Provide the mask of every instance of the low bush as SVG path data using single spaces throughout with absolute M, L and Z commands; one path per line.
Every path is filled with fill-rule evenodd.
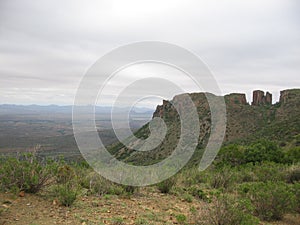
M 237 199 L 233 196 L 227 194 L 223 194 L 215 197 L 213 202 L 208 209 L 208 211 L 204 218 L 199 218 L 197 224 L 218 225 L 247 225 L 251 224 L 252 225 L 259 224 L 259 220 L 252 215 L 254 209 L 250 201 L 246 199 Z
M 300 213 L 300 182 L 296 183 L 293 185 L 293 191 L 295 195 L 296 200 L 295 209 L 296 212 Z
M 227 146 L 222 147 L 219 153 L 215 162 L 215 165 L 220 166 L 226 165 L 237 166 L 242 165 L 248 163 L 259 163 L 267 161 L 270 162 L 275 162 L 277 163 L 289 161 L 295 162 L 300 157 L 300 153 L 296 150 L 292 150 L 285 154 L 282 150 L 276 143 L 266 140 L 262 139 L 255 142 L 249 145 L 244 146 L 236 144 L 232 144 Z
M 128 196 L 131 195 L 138 190 L 138 187 L 131 186 L 118 184 L 113 183 L 113 182 L 106 179 L 97 173 L 95 172 L 91 172 L 83 179 L 82 179 L 80 183 L 81 183 L 82 187 L 88 189 L 88 193 L 94 195 L 100 196 L 109 195 L 124 195 Z
M 256 166 L 251 163 L 250 163 L 238 167 L 239 177 L 239 179 L 240 183 L 247 182 L 252 182 L 257 181 L 257 178 L 254 171 L 255 167 Z
M 188 193 L 195 197 L 204 201 L 209 202 L 211 201 L 211 197 L 212 195 L 208 193 L 209 192 L 203 190 L 197 186 L 191 186 L 191 187 L 187 189 Z
M 286 180 L 286 174 L 287 166 L 285 165 L 272 162 L 264 162 L 264 163 L 253 165 L 253 171 L 255 176 L 255 180 L 257 181 L 264 182 L 273 181 L 271 182 L 284 181 Z
M 93 172 L 86 176 L 86 183 L 88 183 L 88 188 L 91 194 L 95 195 L 102 196 L 106 194 L 114 194 L 118 195 L 122 193 L 123 192 L 123 188 L 104 178 L 97 173 L 95 172 Z
M 176 181 L 175 177 L 172 177 L 159 183 L 157 185 L 158 188 L 161 193 L 169 193 L 174 185 L 175 185 Z
M 147 220 L 148 219 L 142 218 L 138 218 L 136 219 L 134 224 L 137 225 L 145 225 L 149 224 Z
M 176 219 L 179 224 L 184 224 L 186 222 L 187 218 L 184 214 L 178 214 L 177 216 L 176 214 Z
M 245 163 L 244 153 L 245 149 L 245 147 L 235 144 L 230 144 L 232 145 L 225 146 L 221 148 L 218 154 L 215 164 L 219 166 L 227 165 L 236 166 L 241 165 Z
M 234 169 L 229 166 L 225 166 L 218 168 L 210 172 L 209 182 L 211 187 L 217 189 L 228 189 L 232 187 L 234 183 L 238 178 L 237 175 L 238 175 Z
M 296 163 L 300 163 L 300 146 L 291 148 L 285 153 L 284 160 L 285 163 L 292 163 L 290 164 Z
M 58 185 L 55 189 L 56 195 L 61 205 L 69 207 L 73 204 L 77 197 L 79 191 L 77 186 L 71 183 L 73 182 L 66 182 L 68 183 Z
M 279 220 L 282 219 L 285 213 L 292 212 L 295 206 L 296 201 L 295 196 L 290 187 L 286 184 L 282 182 L 265 182 L 267 183 L 259 182 L 254 183 L 245 183 L 240 186 L 240 193 L 245 197 L 251 200 L 252 203 L 255 208 L 255 214 L 261 219 L 267 221 Z
M 57 175 L 57 184 L 54 189 L 55 193 L 55 198 L 56 196 L 61 204 L 61 205 L 69 207 L 73 204 L 76 199 L 80 189 L 78 183 L 77 177 L 74 168 L 68 165 L 64 165 L 60 167 L 59 167 Z
M 64 184 L 70 181 L 76 176 L 74 168 L 69 165 L 66 164 L 61 166 L 58 169 L 56 179 L 57 183 L 62 184 Z
M 10 191 L 17 192 L 21 190 L 30 193 L 37 193 L 43 188 L 50 184 L 56 174 L 57 170 L 59 164 L 53 160 L 48 160 L 42 161 L 38 159 L 35 153 L 27 153 L 29 154 L 24 154 L 18 157 L 12 158 L 5 158 L 0 166 L 0 188 L 3 191 Z
M 299 166 L 297 167 L 293 167 L 288 171 L 287 178 L 287 182 L 290 183 L 295 183 L 300 182 L 300 168 Z
M 115 217 L 111 218 L 111 223 L 114 225 L 121 225 L 125 224 L 124 219 L 121 217 Z
M 134 194 L 138 189 L 138 187 L 129 185 L 122 185 L 123 189 L 125 193 L 125 194 L 130 195 Z
M 198 168 L 198 167 L 194 168 L 191 168 L 183 170 L 182 172 L 177 175 L 176 176 L 176 183 L 184 186 L 189 187 L 192 185 L 198 184 L 201 183 L 205 183 L 207 180 L 207 176 L 205 172 L 200 172 Z
M 283 152 L 279 147 L 278 145 L 273 142 L 266 140 L 260 140 L 255 143 L 251 144 L 251 145 L 246 147 L 244 153 L 244 158 L 246 163 L 258 163 L 266 161 L 279 163 L 283 161 L 284 157 L 284 153 Z
M 191 195 L 187 193 L 183 194 L 183 200 L 189 203 L 190 203 L 194 200 L 193 199 L 192 195 Z

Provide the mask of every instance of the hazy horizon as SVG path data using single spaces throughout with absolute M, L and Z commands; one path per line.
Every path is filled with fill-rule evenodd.
M 0 103 L 0 106 L 6 105 L 23 106 L 50 106 L 69 107 L 73 107 L 73 104 L 50 104 L 44 103 L 40 104 L 34 103 Z M 280 101 L 280 91 L 284 91 L 282 90 L 280 90 L 276 92 L 270 92 L 272 95 L 272 103 L 274 104 Z M 223 96 L 236 93 L 237 94 L 245 94 L 246 96 L 246 100 L 250 105 L 253 99 L 253 95 L 252 94 L 254 90 L 253 90 L 250 97 L 246 93 L 240 92 L 235 92 L 225 93 Z M 141 105 L 143 106 L 134 106 L 134 108 L 138 108 L 153 109 L 153 106 L 145 106 Z M 108 108 L 113 107 L 113 106 L 109 104 L 105 105 L 96 105 L 98 104 L 94 105 L 97 107 L 101 107 L 105 108 L 106 107 Z M 127 105 L 123 106 L 117 106 L 117 108 L 126 108 L 131 107 L 133 106 Z M 291 87 L 293 88 L 283 89 L 285 90 L 296 89 L 300 89 L 300 87 Z M 270 91 L 266 90 L 258 89 L 265 92 L 264 93 L 268 92 Z M 154 106 L 155 107 L 162 104 L 162 100 L 161 102 Z M 166 100 L 172 100 L 170 99 L 163 99 Z

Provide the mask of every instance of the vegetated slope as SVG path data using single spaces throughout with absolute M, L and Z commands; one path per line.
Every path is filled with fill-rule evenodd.
M 252 104 L 247 103 L 245 94 L 231 94 L 224 96 L 227 114 L 227 123 L 226 132 L 223 145 L 231 143 L 250 143 L 263 138 L 276 142 L 282 146 L 300 146 L 300 88 L 281 91 L 280 101 L 276 104 L 272 104 L 272 97 L 268 92 L 266 97 L 262 91 L 254 91 L 254 98 Z M 162 105 L 158 106 L 152 117 L 161 117 L 166 123 L 168 130 L 166 136 L 160 145 L 156 148 L 147 152 L 142 152 L 133 150 L 126 147 L 121 143 L 116 143 L 110 147 L 110 152 L 116 156 L 120 160 L 137 165 L 148 165 L 162 160 L 170 155 L 173 151 L 178 143 L 180 135 L 180 119 L 178 114 L 172 103 L 177 98 L 181 97 L 176 95 L 173 100 L 169 101 L 164 100 Z M 198 112 L 201 132 L 200 132 L 198 145 L 191 162 L 195 163 L 199 160 L 204 149 L 207 143 L 211 128 L 211 117 L 209 105 L 204 93 L 191 93 L 190 96 L 196 107 Z M 148 123 L 135 133 L 135 136 L 142 139 L 146 139 L 150 133 Z M 221 98 L 208 93 L 206 94 L 212 96 L 217 99 Z M 181 107 L 186 107 L 183 101 Z

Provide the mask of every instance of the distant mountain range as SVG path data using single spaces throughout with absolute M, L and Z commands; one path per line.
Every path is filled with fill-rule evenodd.
M 7 114 L 29 114 L 54 113 L 58 113 L 71 114 L 72 112 L 72 105 L 65 106 L 51 105 L 44 106 L 42 105 L 21 105 L 7 104 L 4 104 L 0 105 L 0 115 Z M 147 108 L 143 107 L 134 107 L 132 108 L 131 109 L 131 113 L 135 113 L 152 114 L 154 111 L 154 109 Z M 106 106 L 95 106 L 96 112 L 96 113 L 105 114 L 110 113 L 112 109 L 112 107 Z M 131 108 L 127 107 L 115 107 L 114 110 L 116 112 L 124 112 L 129 110 Z

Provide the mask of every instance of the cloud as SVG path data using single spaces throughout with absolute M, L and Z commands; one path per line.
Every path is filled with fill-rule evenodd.
M 136 0 L 124 1 L 95 0 L 91 1 L 76 0 L 72 1 L 33 1 L 1 0 L 0 5 L 0 102 L 26 104 L 36 103 L 47 104 L 72 104 L 76 89 L 82 77 L 90 66 L 100 57 L 118 46 L 137 41 L 150 40 L 166 41 L 184 47 L 200 56 L 212 70 L 223 93 L 236 92 L 245 92 L 251 94 L 251 90 L 259 88 L 276 92 L 280 90 L 300 86 L 299 73 L 300 66 L 299 61 L 300 57 L 299 0 L 257 0 L 245 1 L 233 0 L 219 1 L 215 0 L 159 1 L 140 1 Z M 122 81 L 115 83 L 116 88 L 122 85 Z M 178 83 L 183 82 L 179 79 L 174 81 Z

